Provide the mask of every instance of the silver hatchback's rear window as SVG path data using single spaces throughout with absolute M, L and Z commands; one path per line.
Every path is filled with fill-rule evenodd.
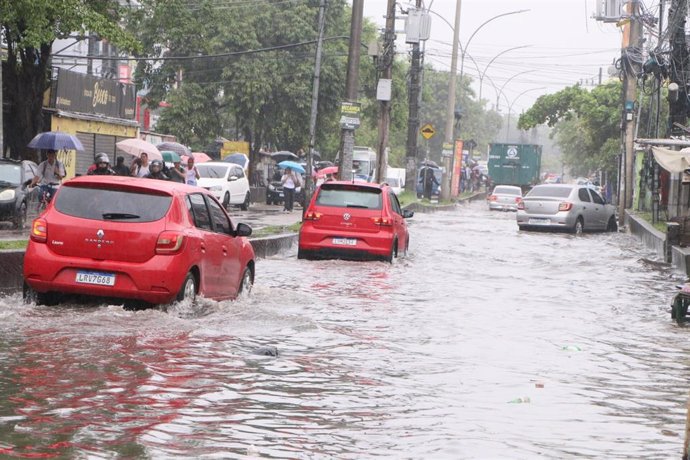
M 539 197 L 554 198 L 567 198 L 570 194 L 573 188 L 566 186 L 536 186 L 525 196 L 531 198 Z
M 150 222 L 158 220 L 165 216 L 172 202 L 172 197 L 167 195 L 151 194 L 143 192 L 69 186 L 62 186 L 56 197 L 55 207 L 59 212 L 75 217 L 98 220 L 137 222 Z
M 370 209 L 382 209 L 382 203 L 381 190 L 367 187 L 360 187 L 356 185 L 351 185 L 333 184 L 335 185 L 323 184 L 316 199 L 316 204 L 324 206 Z

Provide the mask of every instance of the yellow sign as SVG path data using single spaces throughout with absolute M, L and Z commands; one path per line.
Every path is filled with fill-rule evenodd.
M 228 155 L 232 153 L 243 153 L 248 156 L 249 154 L 249 143 L 245 141 L 225 141 L 221 150 L 221 159 Z
M 435 132 L 435 130 L 431 124 L 427 123 L 422 127 L 420 131 L 423 137 L 427 140 L 434 136 Z

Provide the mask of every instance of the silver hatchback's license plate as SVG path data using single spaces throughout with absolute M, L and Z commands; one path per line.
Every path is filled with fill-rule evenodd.
M 353 238 L 333 238 L 331 242 L 335 245 L 341 245 L 356 246 L 357 242 L 357 240 Z
M 547 225 L 551 223 L 550 219 L 544 218 L 530 218 L 529 220 L 529 224 L 532 225 Z
M 114 286 L 115 282 L 115 275 L 113 274 L 98 272 L 92 272 L 78 271 L 76 277 L 76 282 L 83 284 L 89 284 L 109 286 Z

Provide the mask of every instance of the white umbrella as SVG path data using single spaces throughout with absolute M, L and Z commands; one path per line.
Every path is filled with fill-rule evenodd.
M 157 159 L 162 161 L 163 159 L 162 155 L 156 146 L 144 140 L 135 138 L 131 138 L 116 143 L 117 147 L 123 151 L 139 158 L 142 153 L 147 153 L 150 160 Z

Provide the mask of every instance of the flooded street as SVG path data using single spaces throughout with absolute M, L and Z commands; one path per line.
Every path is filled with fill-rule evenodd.
M 411 255 L 392 264 L 296 260 L 296 251 L 257 262 L 257 281 L 251 297 L 240 301 L 134 312 L 112 305 L 37 307 L 23 305 L 19 294 L 0 299 L 0 457 L 35 458 L 420 458 L 449 459 L 506 458 L 516 459 L 549 458 L 663 459 L 681 458 L 689 375 L 690 329 L 678 327 L 670 318 L 669 305 L 680 275 L 647 260 L 651 258 L 635 237 L 624 234 L 572 235 L 518 232 L 513 213 L 490 213 L 483 201 L 438 214 L 417 214 L 411 220 Z M 265 354 L 276 346 L 278 357 Z

